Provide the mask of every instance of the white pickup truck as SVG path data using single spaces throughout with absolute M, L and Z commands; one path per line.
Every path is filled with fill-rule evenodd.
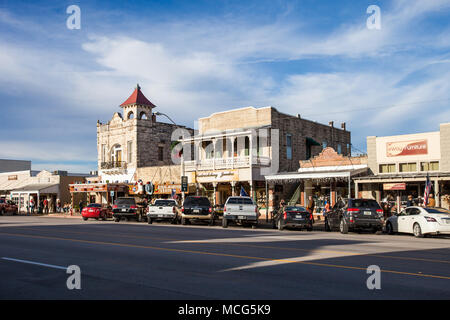
M 253 201 L 251 197 L 233 196 L 228 198 L 225 204 L 222 222 L 222 227 L 227 228 L 229 223 L 232 222 L 243 225 L 243 226 L 250 225 L 255 228 L 257 226 L 259 214 L 257 205 Z
M 152 224 L 153 221 L 170 220 L 174 225 L 178 219 L 178 206 L 176 201 L 172 199 L 156 199 L 152 205 L 151 203 L 148 207 L 147 218 L 148 224 Z

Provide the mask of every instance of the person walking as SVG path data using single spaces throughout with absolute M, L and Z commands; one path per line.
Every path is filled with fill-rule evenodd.
M 48 201 L 46 197 L 43 202 L 44 208 L 44 214 L 48 214 L 49 213 L 48 206 Z
M 61 213 L 61 203 L 60 199 L 57 199 L 56 204 L 56 211 L 57 213 Z
M 82 213 L 83 207 L 83 202 L 84 201 L 80 200 L 79 205 L 80 215 Z
M 309 200 L 308 204 L 306 208 L 308 212 L 312 215 L 312 221 L 314 224 L 314 213 L 315 203 L 312 196 L 309 196 Z
M 35 214 L 34 213 L 35 202 L 33 197 L 31 197 L 30 202 L 30 208 L 31 214 Z

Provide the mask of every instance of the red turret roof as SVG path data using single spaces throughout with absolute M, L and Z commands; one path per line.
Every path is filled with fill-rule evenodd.
M 148 100 L 143 94 L 140 89 L 141 89 L 139 85 L 138 84 L 136 88 L 134 91 L 126 101 L 120 105 L 121 107 L 134 104 L 149 106 L 153 108 L 156 107 L 153 103 Z

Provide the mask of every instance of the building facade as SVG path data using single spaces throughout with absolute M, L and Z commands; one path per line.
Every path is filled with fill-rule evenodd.
M 299 166 L 299 161 L 308 159 L 320 153 L 325 146 L 335 147 L 343 155 L 351 154 L 351 136 L 348 130 L 335 128 L 332 123 L 325 125 L 295 116 L 282 113 L 272 107 L 257 108 L 249 107 L 216 113 L 208 117 L 199 119 L 198 124 L 199 130 L 197 135 L 183 140 L 184 153 L 191 149 L 189 156 L 184 158 L 183 171 L 188 177 L 189 184 L 194 182 L 201 193 L 208 195 L 215 204 L 223 204 L 229 196 L 239 194 L 242 189 L 248 194 L 253 196 L 261 208 L 266 206 L 267 193 L 264 176 L 277 173 L 297 170 Z M 288 194 L 293 192 L 289 186 L 285 189 L 283 185 L 270 185 L 269 189 L 282 194 Z
M 423 196 L 427 175 L 431 180 L 434 186 L 432 191 L 436 199 L 436 206 L 448 206 L 447 200 L 450 193 L 450 123 L 440 124 L 440 131 L 381 137 L 367 136 L 368 165 L 372 175 L 356 179 L 358 194 L 364 197 L 370 197 L 380 201 L 387 197 L 394 198 L 398 208 L 405 202 L 408 195 L 412 195 L 416 200 Z
M 185 128 L 184 127 L 157 121 L 157 118 L 153 111 L 156 106 L 146 98 L 142 92 L 138 84 L 134 91 L 128 99 L 120 105 L 124 113 L 115 113 L 110 121 L 105 124 L 98 122 L 97 127 L 98 174 L 102 177 L 102 182 L 130 182 L 137 181 L 136 170 L 143 167 L 172 165 L 171 152 L 173 146 L 172 141 L 172 132 L 178 128 Z

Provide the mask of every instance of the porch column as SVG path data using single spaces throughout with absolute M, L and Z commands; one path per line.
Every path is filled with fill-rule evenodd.
M 359 185 L 357 181 L 355 181 L 355 198 L 359 198 Z
M 436 179 L 434 183 L 435 186 L 434 187 L 435 194 L 434 195 L 435 199 L 436 207 L 440 207 L 440 193 L 439 184 L 439 180 Z
M 217 196 L 218 198 L 217 189 L 217 184 L 218 184 L 217 182 L 213 182 L 213 205 L 215 206 L 217 203 Z
M 233 181 L 231 183 L 232 192 L 232 196 L 236 196 L 235 187 L 236 183 L 237 182 Z
M 253 181 L 249 181 L 250 189 L 250 194 L 249 196 L 255 201 L 254 191 L 253 186 Z

